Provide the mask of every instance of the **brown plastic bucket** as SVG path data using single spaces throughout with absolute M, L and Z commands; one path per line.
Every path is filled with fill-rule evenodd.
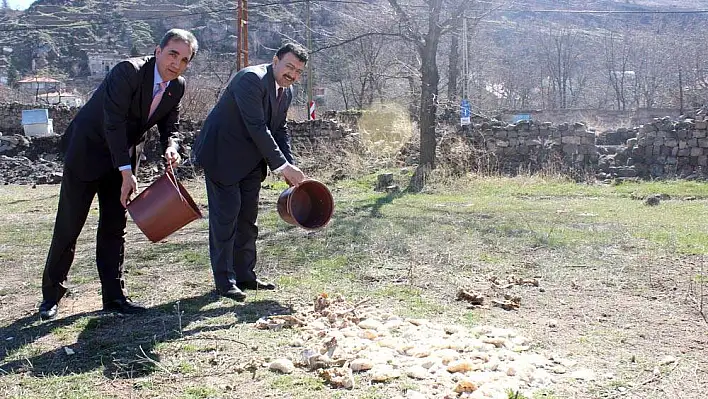
M 291 224 L 307 229 L 318 229 L 326 226 L 329 222 L 334 210 L 334 201 L 330 192 L 326 186 L 317 180 L 308 179 L 296 186 L 293 186 L 284 191 L 279 197 L 277 205 L 278 213 L 283 220 Z
M 130 202 L 127 207 L 128 212 L 135 223 L 150 241 L 157 242 L 162 240 L 171 234 L 180 229 L 192 221 L 202 217 L 200 210 L 186 190 L 177 180 L 172 172 L 169 170 L 155 181 Z

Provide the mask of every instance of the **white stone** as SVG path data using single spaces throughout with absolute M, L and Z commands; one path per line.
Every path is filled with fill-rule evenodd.
M 393 379 L 398 378 L 402 375 L 400 371 L 395 369 L 389 365 L 376 365 L 369 371 L 369 375 L 372 381 L 379 382 L 384 382 Z
M 273 371 L 277 371 L 286 374 L 292 373 L 296 369 L 293 363 L 290 359 L 281 358 L 274 361 L 269 364 L 269 369 Z
M 413 366 L 408 368 L 407 368 L 405 372 L 407 376 L 412 378 L 421 380 L 426 379 L 430 377 L 430 375 L 429 371 L 421 366 Z
M 407 390 L 406 393 L 405 399 L 427 399 L 427 396 L 420 392 L 413 390 Z
M 374 319 L 371 319 L 367 318 L 358 323 L 358 327 L 365 330 L 382 330 L 384 325 L 379 321 Z
M 595 374 L 592 370 L 585 368 L 586 369 L 581 369 L 577 370 L 571 374 L 572 378 L 580 380 L 591 381 L 595 380 Z

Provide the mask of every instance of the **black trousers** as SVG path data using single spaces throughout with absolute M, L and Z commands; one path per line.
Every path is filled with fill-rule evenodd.
M 221 291 L 227 290 L 238 282 L 253 281 L 257 278 L 254 272 L 257 259 L 256 242 L 258 235 L 257 221 L 260 185 L 262 178 L 262 169 L 260 165 L 235 184 L 224 184 L 210 178 L 209 174 L 205 172 L 205 177 L 209 210 L 209 244 L 211 264 L 216 288 Z
M 67 291 L 66 284 L 68 273 L 74 258 L 77 239 L 86 221 L 94 197 L 98 194 L 99 204 L 99 221 L 96 239 L 96 261 L 102 288 L 102 295 L 104 303 L 112 300 L 125 298 L 126 292 L 123 278 L 124 242 L 127 214 L 120 202 L 120 192 L 122 180 L 121 173 L 116 169 L 94 181 L 83 181 L 65 166 L 61 184 L 59 202 L 52 240 L 42 279 L 43 300 L 58 302 Z

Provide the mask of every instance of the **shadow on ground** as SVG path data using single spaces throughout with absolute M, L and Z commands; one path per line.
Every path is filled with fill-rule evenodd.
M 242 323 L 252 323 L 264 316 L 279 314 L 292 314 L 295 310 L 274 300 L 259 300 L 242 303 L 220 299 L 213 291 L 202 295 L 178 300 L 150 308 L 146 314 L 125 316 L 103 312 L 93 312 L 77 314 L 49 321 L 40 321 L 36 314 L 17 320 L 1 330 L 0 336 L 2 351 L 0 357 L 0 374 L 28 374 L 39 377 L 84 373 L 102 368 L 106 378 L 132 378 L 148 375 L 160 368 L 158 354 L 153 350 L 158 343 L 177 341 L 205 332 L 225 330 Z M 65 346 L 51 344 L 54 349 L 41 353 L 30 345 L 53 335 L 60 340 L 63 331 L 81 329 L 75 343 Z M 225 323 L 217 325 L 202 325 L 192 328 L 190 324 L 197 321 L 229 315 L 234 316 Z M 224 305 L 202 310 L 216 301 Z M 41 348 L 41 342 L 35 346 Z

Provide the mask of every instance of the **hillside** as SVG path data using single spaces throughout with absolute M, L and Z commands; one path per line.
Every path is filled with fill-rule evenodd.
M 226 3 L 215 0 L 181 0 L 177 1 L 157 0 L 147 2 L 136 0 L 123 0 L 107 2 L 94 0 L 38 0 L 22 13 L 12 12 L 0 19 L 0 45 L 14 48 L 13 65 L 20 71 L 30 71 L 33 60 L 35 69 L 47 67 L 64 72 L 69 76 L 81 76 L 86 74 L 86 54 L 111 51 L 125 56 L 132 52 L 149 53 L 164 31 L 172 27 L 181 27 L 193 31 L 199 39 L 202 49 L 217 52 L 233 52 L 235 48 L 236 10 L 233 2 Z M 250 36 L 252 42 L 257 41 L 254 49 L 257 56 L 260 46 L 274 47 L 278 45 L 282 36 L 292 36 L 301 39 L 300 27 L 293 27 L 292 21 L 298 22 L 301 5 L 264 7 L 255 5 L 251 11 Z M 643 1 L 570 1 L 530 0 L 522 3 L 514 3 L 501 9 L 548 10 L 552 9 L 640 11 L 655 8 L 693 8 L 708 7 L 708 1 L 649 0 Z M 580 14 L 503 12 L 490 14 L 491 19 L 507 18 L 513 21 L 535 22 L 543 29 L 549 24 L 569 25 L 584 28 L 598 28 L 616 21 L 637 18 L 636 16 L 621 14 L 610 17 L 606 15 Z M 313 19 L 313 24 L 336 23 L 343 8 L 330 11 L 320 9 Z

